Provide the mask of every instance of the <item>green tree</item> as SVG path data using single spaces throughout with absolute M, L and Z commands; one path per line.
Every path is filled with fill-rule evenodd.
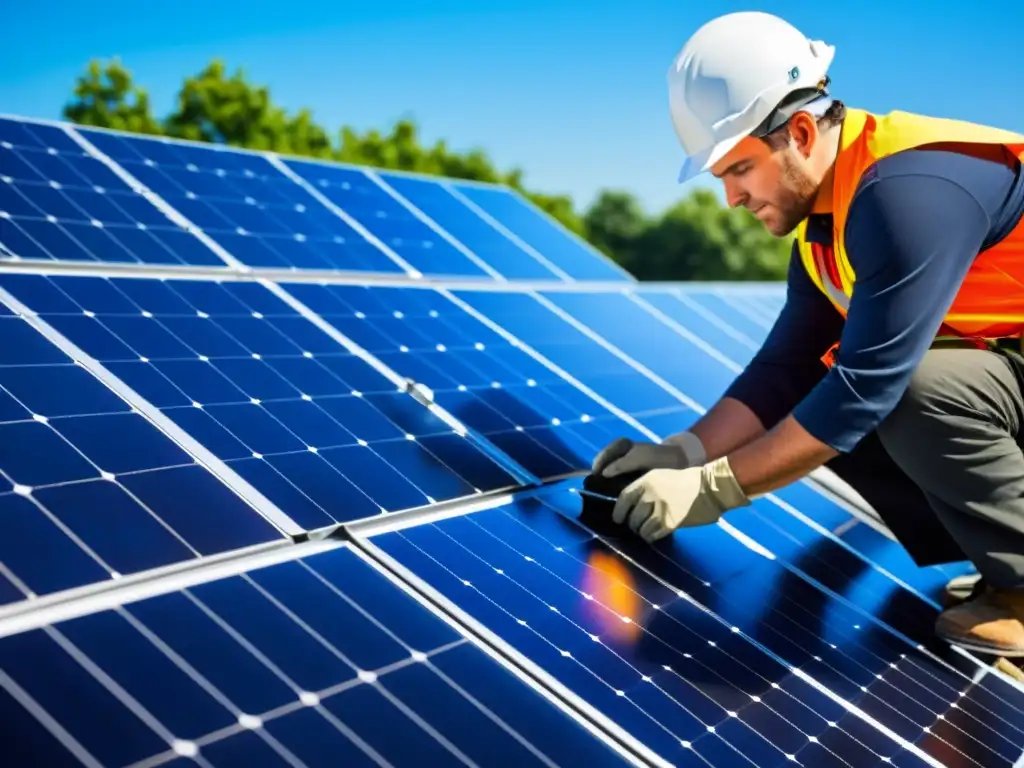
M 149 97 L 145 90 L 134 85 L 130 72 L 122 66 L 117 58 L 105 66 L 95 60 L 91 61 L 85 72 L 77 81 L 72 97 L 63 110 L 64 119 L 78 124 L 151 135 L 164 133 L 162 126 L 152 115 Z
M 635 197 L 627 191 L 603 190 L 588 208 L 583 218 L 585 236 L 593 245 L 628 269 L 632 270 L 632 266 L 639 258 L 636 248 L 650 224 L 647 215 Z
M 731 209 L 723 206 L 711 190 L 695 190 L 688 197 L 669 208 L 649 226 L 639 239 L 634 260 L 627 268 L 640 280 L 784 280 L 790 254 L 791 242 L 789 238 L 777 238 L 771 235 L 755 217 L 744 209 Z
M 323 158 L 332 157 L 332 147 L 326 131 L 314 122 L 307 109 L 292 116 L 273 103 L 268 87 L 251 85 L 241 68 L 228 76 L 225 64 L 216 59 L 195 76 L 186 79 L 178 95 L 176 110 L 164 120 L 166 134 L 178 138 L 224 144 L 235 147 Z

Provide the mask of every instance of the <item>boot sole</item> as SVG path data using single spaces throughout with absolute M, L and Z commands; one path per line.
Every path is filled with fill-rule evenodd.
M 976 641 L 965 640 L 951 637 L 942 633 L 937 632 L 936 636 L 943 641 L 968 651 L 1005 658 L 1024 658 L 1024 648 L 1012 649 L 992 644 Z

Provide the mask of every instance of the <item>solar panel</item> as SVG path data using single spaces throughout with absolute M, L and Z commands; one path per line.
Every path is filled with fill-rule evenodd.
M 600 448 L 618 436 L 656 440 L 687 427 L 714 402 L 763 341 L 786 296 L 780 284 L 642 284 L 508 188 L 4 117 L 0 122 L 0 420 L 0 699 L 13 765 L 568 765 L 1015 766 L 1024 754 L 1024 686 L 974 656 L 939 643 L 932 631 L 940 591 L 967 563 L 919 569 L 872 514 L 803 481 L 734 511 L 718 526 L 686 531 L 657 544 L 597 537 L 579 523 L 579 478 Z
M 427 386 L 434 400 L 462 422 L 477 431 L 540 479 L 564 474 L 589 466 L 595 453 L 621 433 L 643 439 L 643 435 L 572 384 L 435 291 L 422 289 L 299 284 L 289 283 L 285 288 L 321 317 L 401 375 Z
M 223 266 L 224 262 L 185 229 L 181 223 L 170 219 L 113 170 L 88 152 L 64 131 L 49 125 L 22 123 L 0 118 L 0 256 L 10 259 L 55 261 L 104 262 L 115 264 L 157 264 Z
M 186 218 L 239 261 L 248 267 L 362 271 L 403 274 L 405 269 L 344 220 L 322 205 L 312 194 L 276 168 L 264 156 L 148 138 L 133 138 L 106 132 L 82 130 L 88 141 Z
M 615 545 L 627 558 L 622 581 L 600 584 L 587 577 L 599 555 L 616 552 L 581 528 L 566 524 L 575 506 L 567 492 L 548 500 L 527 502 L 377 536 L 371 542 L 429 584 L 673 764 L 733 765 L 775 765 L 790 760 L 809 765 L 898 761 L 902 765 L 949 764 L 947 760 L 973 761 L 980 765 L 1012 764 L 1020 755 L 1020 711 L 974 689 L 973 682 L 885 632 L 858 611 L 827 596 L 777 562 L 747 548 L 717 527 L 698 529 L 654 549 L 628 541 Z M 619 615 L 613 606 L 635 603 Z M 604 600 L 595 608 L 593 591 Z M 617 590 L 630 596 L 613 600 Z
M 350 549 L 342 548 L 252 570 L 47 625 L 0 639 L 0 707 L 5 721 L 5 756 L 20 765 L 95 765 L 181 765 L 186 761 L 206 766 L 251 765 L 554 765 L 586 760 L 602 765 L 627 765 L 626 760 L 405 593 Z
M 0 454 L 0 509 L 4 532 L 0 539 L 0 600 L 8 603 L 69 589 L 281 538 L 282 532 L 229 489 L 189 452 L 166 436 L 133 407 L 26 320 L 7 311 L 0 318 Z
M 360 356 L 354 354 L 267 287 L 256 283 L 57 276 L 3 275 L 0 284 L 57 331 L 113 373 L 308 530 L 387 511 L 420 506 L 509 485 L 517 482 L 481 451 L 465 445 L 452 426 L 414 400 Z

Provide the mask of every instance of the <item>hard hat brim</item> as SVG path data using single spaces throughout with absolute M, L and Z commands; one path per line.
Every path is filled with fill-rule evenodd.
M 742 141 L 749 133 L 743 132 L 726 139 L 705 150 L 690 156 L 685 159 L 678 176 L 678 183 L 685 183 L 708 171 Z

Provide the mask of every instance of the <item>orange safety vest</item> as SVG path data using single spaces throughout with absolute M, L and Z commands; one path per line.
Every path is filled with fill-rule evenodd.
M 833 245 L 827 247 L 806 240 L 807 220 L 798 225 L 796 241 L 803 264 L 812 280 L 845 318 L 856 279 L 855 272 L 844 247 L 843 238 L 848 209 L 863 173 L 877 160 L 904 150 L 929 147 L 1003 159 L 1009 163 L 1014 157 L 1024 163 L 1024 135 L 960 121 L 896 112 L 881 116 L 848 107 L 842 130 L 833 181 Z M 992 339 L 1023 336 L 1024 332 L 1024 223 L 1023 219 L 1002 241 L 980 253 L 963 281 L 939 331 L 939 337 L 953 337 L 970 340 L 983 347 Z M 829 367 L 834 363 L 838 343 L 822 359 Z

